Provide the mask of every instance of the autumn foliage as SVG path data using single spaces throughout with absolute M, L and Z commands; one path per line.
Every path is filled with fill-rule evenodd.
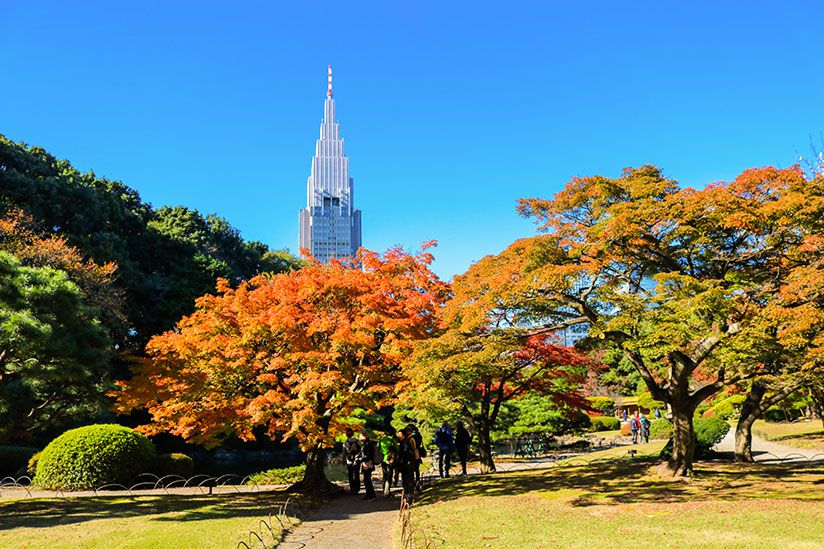
M 320 449 L 331 446 L 343 429 L 343 422 L 356 407 L 372 410 L 390 400 L 400 373 L 399 366 L 415 341 L 428 337 L 436 328 L 439 310 L 448 294 L 448 287 L 430 271 L 431 253 L 410 254 L 394 248 L 382 255 L 362 250 L 354 263 L 332 261 L 330 265 L 313 264 L 291 273 L 256 277 L 233 288 L 224 280 L 219 281 L 217 294 L 199 297 L 193 314 L 181 320 L 175 329 L 153 338 L 146 347 L 150 359 L 141 364 L 132 380 L 119 386 L 118 409 L 123 412 L 147 407 L 153 421 L 140 429 L 149 434 L 168 431 L 195 442 L 214 446 L 231 433 L 250 441 L 256 429 L 262 428 L 270 437 L 295 438 L 307 453 L 311 464 L 316 464 Z M 323 483 L 322 469 L 307 467 L 307 481 L 311 484 Z

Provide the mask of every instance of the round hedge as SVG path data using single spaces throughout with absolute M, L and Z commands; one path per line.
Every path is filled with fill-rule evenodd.
M 591 422 L 591 430 L 596 432 L 601 431 L 608 431 L 619 430 L 621 426 L 619 419 L 611 416 L 595 416 L 590 418 Z
M 673 428 L 671 422 L 663 418 L 658 419 L 651 420 L 650 431 L 650 438 L 655 440 L 664 439 L 668 439 L 672 436 Z
M 156 457 L 154 446 L 148 438 L 126 427 L 110 424 L 97 424 L 70 430 L 57 437 L 42 451 L 37 462 L 34 483 L 44 488 L 53 489 L 83 490 L 96 488 L 108 484 L 128 484 L 136 475 L 150 471 Z

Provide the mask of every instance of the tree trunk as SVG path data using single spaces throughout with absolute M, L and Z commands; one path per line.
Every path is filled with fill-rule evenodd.
M 735 436 L 735 462 L 753 462 L 752 449 L 752 426 L 756 419 L 762 414 L 761 404 L 767 388 L 761 383 L 756 381 L 752 383 L 751 388 L 742 406 L 740 417 L 736 427 Z
M 325 463 L 325 450 L 320 447 L 316 447 L 307 451 L 305 475 L 303 479 L 292 487 L 296 491 L 306 494 L 317 495 L 323 497 L 329 497 L 343 490 L 338 486 L 330 481 L 326 478 L 324 467 Z
M 667 463 L 665 469 L 673 476 L 688 476 L 692 474 L 695 449 L 695 433 L 693 425 L 693 407 L 682 403 L 673 403 L 672 412 L 673 437 L 672 442 L 672 454 Z
M 490 473 L 496 471 L 492 453 L 492 449 L 490 435 L 490 429 L 488 421 L 484 419 L 478 422 L 478 441 L 480 465 L 481 473 Z

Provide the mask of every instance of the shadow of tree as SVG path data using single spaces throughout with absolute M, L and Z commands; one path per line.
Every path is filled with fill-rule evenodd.
M 138 516 L 160 521 L 194 521 L 221 518 L 250 517 L 255 518 L 275 510 L 288 499 L 289 494 L 284 492 L 260 492 L 256 493 L 201 495 L 164 495 L 121 497 L 98 497 L 19 499 L 0 503 L 0 531 L 18 527 L 45 528 L 52 526 L 79 523 L 91 520 L 110 518 L 126 518 Z
M 628 503 L 664 503 L 684 501 L 752 499 L 770 497 L 797 499 L 824 499 L 824 492 L 817 488 L 824 480 L 824 468 L 816 464 L 769 464 L 698 463 L 691 479 L 673 479 L 658 475 L 652 461 L 623 460 L 610 463 L 603 463 L 455 478 L 438 483 L 424 493 L 422 504 L 468 497 L 490 497 L 520 495 L 531 495 L 548 499 L 566 500 L 571 506 L 616 505 Z

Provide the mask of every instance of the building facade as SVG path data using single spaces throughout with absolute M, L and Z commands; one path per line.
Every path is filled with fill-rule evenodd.
M 340 127 L 335 118 L 335 103 L 332 91 L 332 69 L 329 65 L 327 96 L 324 103 L 324 113 L 307 183 L 307 205 L 299 213 L 299 246 L 308 250 L 313 257 L 326 264 L 331 258 L 353 257 L 362 244 L 361 211 L 354 208 L 353 178 L 349 176 L 349 159 L 344 153 L 344 142 L 340 135 Z

